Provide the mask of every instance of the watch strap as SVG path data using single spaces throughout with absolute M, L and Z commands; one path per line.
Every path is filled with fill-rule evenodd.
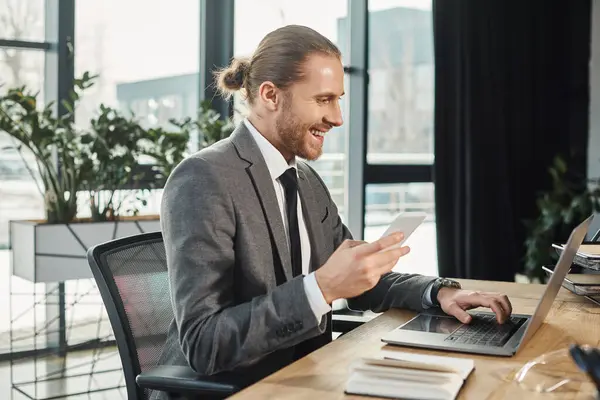
M 438 295 L 440 289 L 444 287 L 448 287 L 457 289 L 461 289 L 461 286 L 459 282 L 450 279 L 444 278 L 439 278 L 434 281 L 431 292 L 431 301 L 434 306 L 439 306 Z

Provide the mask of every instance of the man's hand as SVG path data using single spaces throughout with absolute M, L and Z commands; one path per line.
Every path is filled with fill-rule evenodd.
M 464 290 L 444 287 L 439 290 L 437 297 L 441 308 L 446 314 L 454 316 L 463 323 L 470 323 L 471 317 L 467 310 L 479 307 L 485 307 L 489 308 L 495 313 L 498 323 L 502 324 L 509 318 L 512 312 L 512 306 L 507 296 L 501 293 L 497 293 L 474 291 Z
M 316 281 L 327 303 L 330 304 L 335 300 L 342 298 L 349 298 L 357 296 L 374 287 L 379 281 L 381 276 L 390 271 L 396 264 L 400 257 L 408 253 L 410 249 L 406 246 L 389 250 L 385 249 L 402 241 L 404 235 L 400 233 L 395 233 L 371 243 L 349 240 L 344 241 L 336 250 L 322 267 L 315 272 Z

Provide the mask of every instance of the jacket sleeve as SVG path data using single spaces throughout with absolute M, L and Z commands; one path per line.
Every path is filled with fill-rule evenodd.
M 181 348 L 189 364 L 196 372 L 208 375 L 231 370 L 239 366 L 249 365 L 274 351 L 291 346 L 324 332 L 326 318 L 318 325 L 305 294 L 302 277 L 295 278 L 248 302 L 235 304 L 234 282 L 236 218 L 234 201 L 226 189 L 226 185 L 214 164 L 195 156 L 186 159 L 176 167 L 165 185 L 161 206 L 161 223 L 167 257 L 172 302 Z

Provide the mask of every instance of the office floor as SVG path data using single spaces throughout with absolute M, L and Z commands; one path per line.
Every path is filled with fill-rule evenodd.
M 64 394 L 84 393 L 67 398 L 72 399 L 126 399 L 125 391 L 121 389 L 89 393 L 100 388 L 117 387 L 124 384 L 119 356 L 115 347 L 107 347 L 92 351 L 82 351 L 70 352 L 65 359 L 47 355 L 13 362 L 11 380 L 11 362 L 0 362 L 0 399 L 20 400 L 27 399 L 65 398 Z M 10 276 L 9 251 L 0 250 L 0 309 L 6 312 L 0 312 L 0 354 L 10 351 L 12 341 L 13 349 L 31 348 L 36 341 L 37 349 L 45 346 L 45 333 L 39 328 L 44 326 L 45 314 L 43 306 L 36 306 L 36 312 L 33 311 L 34 304 L 42 300 L 45 293 L 45 285 L 34 285 L 22 279 Z M 112 332 L 97 293 L 89 290 L 92 286 L 91 281 L 84 280 L 67 283 L 67 306 L 79 299 L 79 303 L 67 311 L 68 333 L 69 343 L 77 343 L 90 338 L 110 336 Z M 11 388 L 11 382 L 16 383 L 23 393 Z M 60 375 L 64 369 L 67 379 Z M 33 331 L 37 320 L 37 334 Z M 13 329 L 10 333 L 11 318 Z
M 59 398 L 65 398 L 64 393 L 71 394 L 68 399 L 83 400 L 115 400 L 127 398 L 124 388 L 90 393 L 100 388 L 122 387 L 124 383 L 120 360 L 115 347 L 103 348 L 99 358 L 97 352 L 87 351 L 72 352 L 64 358 L 52 357 L 38 358 L 35 362 L 31 359 L 13 363 L 11 379 L 11 362 L 0 363 L 0 398 L 9 400 Z M 69 378 L 62 379 L 59 374 L 53 374 L 53 371 L 62 370 L 66 365 Z M 11 390 L 11 381 L 17 384 L 22 393 L 15 389 Z M 89 373 L 93 371 L 93 376 Z

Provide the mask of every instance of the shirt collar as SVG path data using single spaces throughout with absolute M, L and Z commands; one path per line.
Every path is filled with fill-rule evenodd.
M 277 180 L 285 171 L 291 167 L 296 168 L 296 174 L 297 172 L 296 160 L 295 157 L 288 164 L 282 154 L 257 130 L 246 117 L 243 121 L 248 130 L 250 131 L 260 150 L 266 163 L 268 169 L 273 180 Z

